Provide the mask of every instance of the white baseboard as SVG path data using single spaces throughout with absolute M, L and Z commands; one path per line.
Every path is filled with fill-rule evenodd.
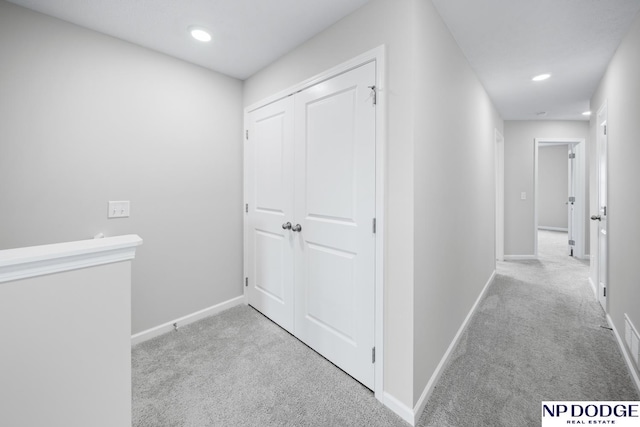
M 634 364 L 627 350 L 625 345 L 614 324 L 612 319 L 608 313 L 607 315 L 607 321 L 613 331 L 620 349 L 621 349 L 624 358 L 631 375 L 637 390 L 640 394 L 640 378 L 634 366 Z
M 507 260 L 534 260 L 539 258 L 535 255 L 504 255 L 504 259 Z
M 412 409 L 401 402 L 396 398 L 386 392 L 384 392 L 383 404 L 388 408 L 398 415 L 404 420 L 413 426 L 415 425 L 416 420 Z
M 450 357 L 459 341 L 469 322 L 479 306 L 480 302 L 495 279 L 496 271 L 494 270 L 490 277 L 471 308 L 439 363 L 424 389 L 413 410 L 413 422 L 409 421 L 413 426 L 418 422 L 421 415 L 424 410 L 429 397 L 434 389 L 435 385 L 443 372 Z
M 588 280 L 591 287 L 593 291 L 594 295 L 596 298 L 597 301 L 597 289 L 591 277 L 588 277 Z
M 132 335 L 131 340 L 131 346 L 135 345 L 174 330 L 174 323 L 178 327 L 184 326 L 209 316 L 217 314 L 225 310 L 244 303 L 244 295 L 231 299 L 210 307 L 190 314 L 149 329 Z
M 568 232 L 568 228 L 557 227 L 545 226 L 538 226 L 538 230 L 556 231 L 563 232 Z

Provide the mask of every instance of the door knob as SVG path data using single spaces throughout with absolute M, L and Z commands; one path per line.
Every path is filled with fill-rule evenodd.
M 287 223 L 282 224 L 282 229 L 286 230 L 290 230 L 292 228 L 292 224 L 289 222 L 285 222 Z
M 300 232 L 302 229 L 301 225 L 299 224 L 297 224 L 291 228 L 292 230 L 292 231 L 296 232 Z
M 592 215 L 591 218 L 591 220 L 596 220 L 601 221 L 601 216 L 599 215 Z

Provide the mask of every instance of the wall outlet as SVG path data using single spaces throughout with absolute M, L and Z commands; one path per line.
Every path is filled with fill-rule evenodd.
M 108 218 L 125 218 L 130 216 L 130 201 L 109 201 L 108 206 Z
M 521 192 L 521 200 L 526 200 L 526 192 Z

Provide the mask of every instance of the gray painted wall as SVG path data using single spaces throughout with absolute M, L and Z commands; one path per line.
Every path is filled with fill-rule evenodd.
M 0 249 L 85 239 L 101 231 L 109 236 L 136 232 L 145 240 L 133 264 L 132 293 L 132 332 L 138 332 L 242 295 L 242 82 L 185 62 L 0 1 L 0 195 Z M 131 218 L 106 220 L 108 200 L 131 200 Z
M 385 44 L 387 53 L 387 80 L 384 92 L 388 99 L 387 126 L 385 297 L 385 391 L 410 409 L 414 406 L 469 310 L 494 269 L 494 128 L 502 129 L 502 121 L 431 2 L 422 0 L 373 0 L 364 7 L 245 81 L 245 107 L 379 45 Z M 473 210 L 480 222 L 490 225 L 479 228 L 465 218 Z M 459 259 L 464 259 L 465 268 L 460 268 Z
M 638 187 L 640 180 L 640 145 L 638 141 L 640 133 L 640 78 L 640 16 L 638 16 L 614 56 L 591 101 L 592 114 L 590 151 L 596 154 L 596 124 L 597 112 L 604 102 L 608 102 L 608 208 L 609 264 L 608 311 L 618 332 L 624 337 L 624 314 L 626 313 L 636 328 L 640 330 L 640 270 L 634 265 L 640 257 L 640 191 Z M 597 204 L 596 155 L 592 156 L 590 180 L 592 191 L 591 214 L 597 214 L 598 210 Z M 597 261 L 597 240 L 594 236 L 591 243 L 591 275 L 593 282 L 597 283 L 596 269 Z M 597 225 L 591 221 L 591 234 L 597 236 Z
M 538 156 L 538 226 L 543 227 L 562 228 L 566 229 L 568 226 L 568 208 L 566 204 L 568 199 L 568 145 L 560 145 L 558 146 L 540 146 Z
M 414 45 L 414 198 L 414 344 L 414 401 L 417 401 L 475 301 L 495 269 L 495 177 L 494 173 L 495 129 L 503 133 L 503 123 L 486 92 L 430 1 L 417 1 L 414 16 L 416 39 Z
M 589 139 L 589 122 L 585 121 L 504 121 L 505 152 L 505 255 L 525 255 L 532 256 L 534 252 L 534 141 L 537 138 L 584 138 L 588 143 Z M 521 200 L 521 192 L 526 192 L 526 200 Z M 588 221 L 584 228 L 589 228 Z M 587 249 L 589 244 L 587 240 Z

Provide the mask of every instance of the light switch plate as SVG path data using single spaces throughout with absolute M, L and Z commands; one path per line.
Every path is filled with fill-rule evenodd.
M 125 218 L 130 216 L 130 201 L 109 201 L 108 206 L 108 218 Z
M 521 200 L 526 200 L 526 192 L 521 192 Z

